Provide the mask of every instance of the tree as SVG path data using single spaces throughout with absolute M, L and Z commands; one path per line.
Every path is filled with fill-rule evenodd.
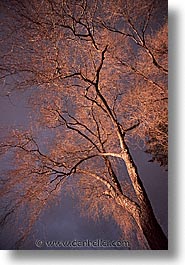
M 81 207 L 96 218 L 100 212 L 104 216 L 112 215 L 125 232 L 135 229 L 151 249 L 167 249 L 167 239 L 156 218 L 131 153 L 130 143 L 138 144 L 142 140 L 149 152 L 155 153 L 158 145 L 166 147 L 163 135 L 159 135 L 159 130 L 166 133 L 166 121 L 162 118 L 167 116 L 167 41 L 166 7 L 163 1 L 160 6 L 158 1 L 118 1 L 116 7 L 113 1 L 61 1 L 57 0 L 31 1 L 11 0 L 1 4 L 3 8 L 1 42 L 1 79 L 4 85 L 4 94 L 23 90 L 29 98 L 29 103 L 32 108 L 32 122 L 27 129 L 14 128 L 2 137 L 1 155 L 12 161 L 10 168 L 2 172 L 2 189 L 1 194 L 4 210 L 1 217 L 1 224 L 5 223 L 14 212 L 18 216 L 28 215 L 26 224 L 18 243 L 23 242 L 41 211 L 64 190 L 71 188 L 79 195 Z M 123 177 L 122 161 L 126 166 L 128 177 Z M 159 10 L 164 16 L 159 16 Z

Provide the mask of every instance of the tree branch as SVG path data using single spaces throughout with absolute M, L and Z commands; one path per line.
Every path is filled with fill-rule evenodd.
M 89 175 L 96 179 L 105 185 L 109 192 L 109 194 L 115 201 L 115 202 L 123 207 L 135 218 L 139 220 L 140 211 L 140 207 L 137 203 L 133 201 L 128 197 L 122 193 L 118 193 L 120 192 L 115 190 L 115 189 L 106 179 L 99 176 L 98 175 L 88 171 L 79 169 L 78 172 L 79 173 L 86 174 L 84 175 Z M 138 224 L 139 226 L 139 222 L 138 220 Z

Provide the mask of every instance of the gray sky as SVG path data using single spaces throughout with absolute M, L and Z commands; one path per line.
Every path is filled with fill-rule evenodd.
M 61 205 L 51 207 L 44 212 L 33 228 L 32 234 L 25 243 L 24 248 L 32 249 L 36 248 L 35 243 L 35 239 L 48 240 L 70 240 L 74 239 L 83 240 L 87 239 L 92 240 L 99 238 L 117 240 L 121 237 L 121 232 L 118 226 L 114 222 L 113 220 L 101 220 L 97 223 L 82 217 L 77 209 L 75 200 L 71 199 L 71 197 L 61 198 Z M 168 186 L 167 172 L 157 164 L 148 162 L 150 156 L 139 150 L 133 150 L 132 154 L 137 165 L 142 180 L 147 192 L 157 219 L 167 235 L 168 225 L 168 191 L 167 184 Z M 9 97 L 2 97 L 0 94 L 0 130 L 4 127 L 22 125 L 24 128 L 29 122 L 29 109 L 26 105 L 26 95 L 21 93 L 18 95 L 13 95 Z M 16 227 L 10 227 L 8 225 L 1 235 L 0 244 L 0 249 L 12 248 L 12 243 L 16 237 Z M 5 165 L 0 165 L 1 169 Z M 167 3 L 167 1 L 165 0 L 162 2 Z M 0 133 L 4 134 L 2 130 Z
M 76 206 L 76 201 L 68 197 L 64 198 L 61 198 L 61 205 L 51 207 L 42 214 L 39 220 L 35 225 L 33 229 L 32 234 L 25 243 L 24 248 L 28 249 L 32 249 L 36 248 L 35 243 L 35 239 L 48 240 L 74 240 L 72 239 L 84 240 L 88 239 L 91 240 L 100 239 L 111 240 L 118 240 L 121 236 L 121 232 L 119 228 L 113 220 L 103 220 L 96 223 L 86 218 L 82 218 Z M 147 192 L 157 218 L 165 233 L 167 233 L 168 215 L 167 209 L 168 197 L 168 191 L 167 187 L 168 181 L 167 176 L 167 172 L 156 163 L 149 163 L 150 156 L 139 150 L 132 150 L 132 154 L 136 162 L 141 177 Z M 16 96 L 16 98 L 0 97 L 0 121 L 1 127 L 3 126 L 20 125 L 25 126 L 29 120 L 29 108 L 26 107 L 26 97 L 22 94 Z M 15 230 L 8 226 L 2 235 L 0 243 L 0 248 L 11 248 L 13 241 Z

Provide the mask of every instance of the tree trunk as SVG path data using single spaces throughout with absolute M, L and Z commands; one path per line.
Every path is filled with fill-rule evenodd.
M 149 245 L 152 250 L 167 250 L 168 248 L 168 242 L 167 237 L 166 237 L 155 216 L 152 209 L 147 209 L 145 210 L 141 210 L 140 223 L 141 228 L 146 239 Z
M 134 214 L 133 216 L 134 218 L 139 227 L 142 231 L 151 249 L 156 250 L 167 250 L 168 248 L 168 241 L 154 214 L 150 201 L 144 187 L 142 182 L 139 176 L 137 168 L 134 162 L 130 153 L 129 149 L 124 140 L 122 137 L 122 141 L 123 151 L 121 155 L 124 161 L 130 178 L 137 197 L 138 198 L 140 213 L 139 217 L 135 218 Z
M 122 190 L 118 190 L 117 194 L 112 193 L 111 196 L 115 198 L 116 202 L 128 211 L 132 216 L 136 222 L 138 226 L 144 235 L 151 249 L 156 250 L 168 250 L 168 241 L 154 214 L 151 204 L 142 182 L 138 172 L 137 167 L 132 157 L 129 149 L 125 141 L 125 133 L 122 133 L 120 128 L 116 121 L 112 118 L 114 123 L 117 128 L 117 133 L 119 137 L 120 142 L 121 152 L 119 153 L 104 153 L 100 155 L 107 156 L 111 156 L 121 158 L 124 162 L 126 166 L 128 174 L 132 183 L 133 188 L 137 197 L 137 202 L 132 201 L 131 199 L 127 197 L 123 194 Z
M 116 202 L 129 212 L 132 216 L 137 224 L 139 228 L 144 235 L 147 241 L 150 248 L 150 249 L 155 250 L 167 250 L 168 248 L 168 241 L 153 212 L 152 206 L 151 205 L 147 198 L 145 198 L 145 199 L 141 205 L 139 205 L 131 201 L 125 201 L 125 197 L 121 195 L 119 195 L 115 198 Z

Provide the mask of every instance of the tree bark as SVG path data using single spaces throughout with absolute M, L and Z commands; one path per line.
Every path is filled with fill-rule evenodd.
M 128 147 L 124 139 L 124 136 L 120 135 L 121 143 L 121 147 L 122 151 L 118 154 L 114 153 L 105 153 L 100 155 L 107 156 L 111 156 L 121 158 L 125 163 L 127 170 L 129 176 L 136 195 L 138 200 L 138 204 L 133 202 L 130 200 L 125 201 L 124 198 L 126 197 L 120 194 L 115 198 L 116 202 L 129 212 L 132 216 L 140 229 L 144 235 L 151 249 L 156 250 L 168 250 L 168 241 L 154 214 L 151 204 L 142 182 L 139 176 L 138 171 L 136 165 L 133 160 Z
M 157 220 L 155 216 L 151 207 L 150 206 L 146 208 L 148 209 L 142 209 L 141 212 L 140 221 L 140 225 L 142 229 L 144 235 L 149 245 L 152 250 L 167 250 L 168 248 L 168 242 L 167 238 L 164 233 Z
M 147 205 L 146 204 L 146 203 L 140 206 L 136 204 L 132 203 L 125 203 L 124 196 L 123 199 L 121 194 L 120 196 L 119 196 L 115 198 L 116 202 L 129 212 L 131 214 L 139 228 L 144 235 L 147 241 L 150 248 L 150 249 L 155 250 L 167 250 L 168 248 L 168 242 L 167 238 L 159 224 L 153 212 L 151 204 Z
M 135 219 L 136 222 L 142 231 L 146 238 L 151 249 L 156 250 L 167 250 L 168 248 L 168 241 L 154 214 L 150 201 L 144 187 L 142 182 L 139 176 L 137 168 L 134 162 L 127 146 L 123 138 L 124 149 L 123 147 L 122 157 L 124 161 L 134 189 L 139 202 L 140 210 L 140 217 Z

